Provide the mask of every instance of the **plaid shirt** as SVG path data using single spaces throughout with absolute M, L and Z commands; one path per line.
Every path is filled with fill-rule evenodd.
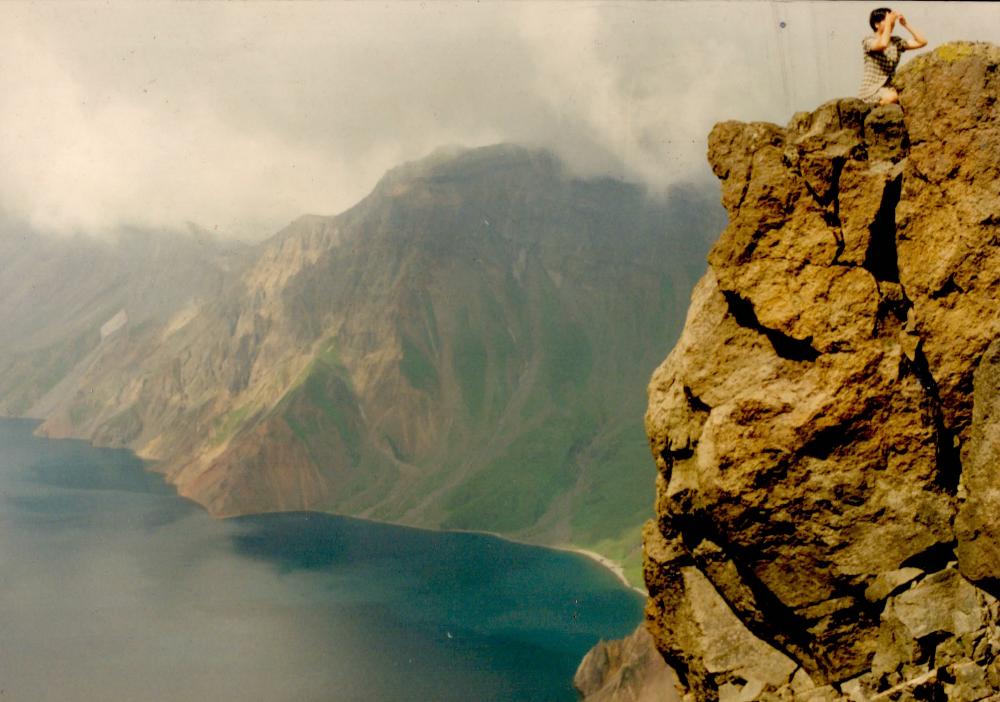
M 877 37 L 869 36 L 863 40 L 864 62 L 864 70 L 862 84 L 858 94 L 860 98 L 868 102 L 874 102 L 878 100 L 877 94 L 880 88 L 892 85 L 892 78 L 899 63 L 902 52 L 906 50 L 906 44 L 904 39 L 898 36 L 891 36 L 889 45 L 882 51 L 872 51 L 871 46 Z

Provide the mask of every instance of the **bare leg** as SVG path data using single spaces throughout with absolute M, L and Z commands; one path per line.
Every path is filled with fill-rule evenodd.
M 881 96 L 880 105 L 895 104 L 899 102 L 899 96 L 897 90 L 892 87 L 885 87 L 880 92 Z

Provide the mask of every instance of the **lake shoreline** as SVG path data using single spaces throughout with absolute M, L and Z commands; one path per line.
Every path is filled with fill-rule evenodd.
M 642 619 L 642 601 L 590 559 L 479 532 L 459 533 L 315 511 L 269 511 L 230 517 L 216 516 L 178 492 L 130 450 L 97 447 L 87 440 L 36 437 L 31 420 L 0 420 L 0 489 L 4 544 L 14 556 L 4 574 L 24 596 L 0 602 L 0 617 L 15 634 L 10 676 L 4 676 L 4 688 L 15 698 L 142 699 L 152 683 L 165 699 L 209 698 L 223 702 L 243 700 L 248 689 L 258 698 L 286 702 L 327 697 L 331 688 L 346 700 L 504 702 L 514 699 L 577 700 L 571 681 L 581 659 L 599 639 L 626 637 Z M 104 675 L 107 658 L 127 650 L 128 674 Z M 41 654 L 50 652 L 75 663 L 46 676 L 50 664 Z M 68 628 L 84 627 L 86 637 L 60 636 Z
M 638 593 L 643 597 L 648 597 L 647 591 L 631 583 L 626 576 L 623 568 L 620 563 L 598 553 L 590 550 L 572 546 L 567 546 L 563 547 L 548 547 L 557 550 L 561 550 L 576 553 L 588 557 L 612 572 L 619 580 L 622 584 Z
M 276 510 L 246 514 L 216 517 L 220 519 L 235 519 L 269 514 L 308 513 L 352 519 L 365 522 L 405 528 L 435 533 L 453 533 L 489 536 L 507 542 L 531 547 L 576 554 L 587 558 L 611 572 L 621 584 L 644 598 L 648 597 L 648 592 L 630 582 L 625 574 L 622 564 L 597 552 L 573 545 L 555 545 L 523 540 L 492 531 L 475 529 L 435 528 L 394 521 L 321 510 Z
M 586 557 L 602 566 L 616 577 L 622 585 L 645 598 L 649 596 L 647 591 L 631 583 L 625 574 L 622 564 L 597 552 L 573 545 L 556 545 L 531 542 L 511 537 L 492 531 L 469 529 L 437 529 L 426 527 L 413 527 L 409 525 L 403 525 L 412 528 L 425 529 L 429 531 L 478 534 L 487 535 L 512 543 L 534 547 L 577 554 Z
M 622 585 L 646 598 L 649 594 L 642 588 L 631 583 L 625 574 L 622 564 L 597 552 L 573 545 L 554 545 L 528 541 L 504 535 L 493 531 L 474 529 L 448 529 L 420 526 L 406 523 L 322 510 L 272 510 L 236 515 L 216 516 L 197 501 L 180 494 L 164 474 L 154 468 L 156 462 L 141 457 L 134 450 L 124 449 L 141 461 L 145 472 L 160 476 L 166 485 L 173 489 L 178 498 L 196 505 L 211 517 L 222 520 L 242 517 L 293 512 L 312 513 L 349 518 L 374 523 L 399 526 L 431 532 L 480 534 L 491 536 L 512 543 L 553 550 L 574 553 L 585 556 L 611 572 Z M 34 428 L 43 423 L 43 419 L 28 417 L 4 417 L 4 419 L 27 422 L 37 424 Z M 95 448 L 108 448 L 95 445 L 92 441 L 85 439 L 66 437 L 69 441 L 81 441 Z M 61 440 L 48 437 L 36 437 L 52 441 Z

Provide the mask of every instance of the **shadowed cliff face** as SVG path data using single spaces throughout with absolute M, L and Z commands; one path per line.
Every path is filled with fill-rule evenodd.
M 709 160 L 721 183 L 729 224 L 709 255 L 710 269 L 695 289 L 682 338 L 650 381 L 646 426 L 657 465 L 657 518 L 645 531 L 647 619 L 657 646 L 678 673 L 691 699 L 866 699 L 900 685 L 895 694 L 974 700 L 1000 688 L 997 582 L 1000 577 L 1000 465 L 997 461 L 997 351 L 988 349 L 1000 333 L 1000 48 L 956 43 L 913 61 L 898 75 L 902 105 L 870 108 L 855 100 L 838 100 L 794 117 L 788 126 L 729 122 L 717 125 L 709 137 Z

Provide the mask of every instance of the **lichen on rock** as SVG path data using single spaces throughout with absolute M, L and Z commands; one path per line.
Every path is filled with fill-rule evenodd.
M 709 138 L 708 158 L 719 180 L 730 222 L 709 256 L 709 270 L 695 289 L 682 338 L 651 379 L 646 427 L 658 469 L 656 518 L 645 531 L 648 628 L 691 699 L 900 699 L 934 695 L 973 701 L 1000 692 L 1000 631 L 996 596 L 1000 579 L 1000 341 L 1000 79 L 1000 47 L 966 43 L 946 46 L 909 64 L 898 75 L 902 106 L 871 107 L 853 99 L 835 100 L 793 117 L 788 125 L 728 122 L 716 125 Z

